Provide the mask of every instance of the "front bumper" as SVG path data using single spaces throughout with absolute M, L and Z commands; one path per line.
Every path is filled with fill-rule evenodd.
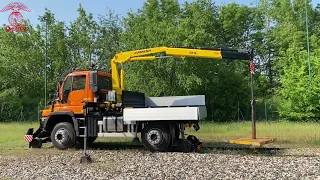
M 46 133 L 45 132 L 42 127 L 42 125 L 40 125 L 40 126 L 36 132 L 34 133 L 33 134 L 34 129 L 33 128 L 29 128 L 27 132 L 24 137 L 25 142 L 29 143 L 29 148 L 39 148 L 41 147 L 43 143 L 51 142 L 51 140 L 50 138 L 45 136 Z

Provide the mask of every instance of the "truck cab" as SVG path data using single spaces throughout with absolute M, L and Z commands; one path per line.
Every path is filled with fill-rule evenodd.
M 87 70 L 85 71 L 75 71 L 67 72 L 61 77 L 61 81 L 57 83 L 57 88 L 55 97 L 49 103 L 48 108 L 42 111 L 42 118 L 48 117 L 50 113 L 55 112 L 72 112 L 77 117 L 83 117 L 83 108 L 86 102 L 102 102 L 106 101 L 106 97 L 108 92 L 112 89 L 112 85 L 111 74 L 106 72 L 91 70 Z

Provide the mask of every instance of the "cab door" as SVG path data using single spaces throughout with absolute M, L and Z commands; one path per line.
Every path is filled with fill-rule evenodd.
M 84 74 L 78 74 L 76 75 L 72 75 L 67 77 L 64 82 L 62 89 L 61 96 L 62 94 L 61 101 L 62 105 L 60 109 L 62 111 L 71 111 L 75 113 L 76 114 L 82 114 L 84 103 L 83 99 L 86 97 L 86 85 L 87 87 L 86 80 L 86 75 Z
M 83 99 L 85 96 L 86 79 L 86 75 L 74 75 L 73 77 L 72 75 L 72 80 L 71 91 L 68 98 L 68 103 L 71 105 L 83 105 Z

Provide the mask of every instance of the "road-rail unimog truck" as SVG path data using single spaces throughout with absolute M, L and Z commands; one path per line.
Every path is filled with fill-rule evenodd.
M 148 97 L 142 92 L 126 91 L 124 87 L 124 71 L 122 67 L 124 63 L 132 61 L 143 61 L 154 60 L 166 57 L 177 57 L 181 58 L 188 57 L 201 58 L 224 59 L 252 60 L 252 53 L 244 51 L 228 49 L 212 48 L 174 47 L 157 47 L 118 53 L 111 59 L 111 73 L 109 73 L 94 69 L 84 70 L 76 70 L 65 73 L 57 84 L 57 91 L 55 96 L 45 109 L 42 112 L 42 116 L 40 120 L 40 127 L 34 133 L 32 127 L 28 130 L 25 136 L 25 141 L 29 142 L 29 147 L 36 148 L 40 148 L 44 142 L 52 142 L 55 147 L 62 150 L 74 147 L 77 142 L 83 142 L 84 127 L 86 127 L 87 143 L 93 143 L 97 137 L 131 137 L 136 141 L 138 137 L 137 134 L 141 132 L 141 140 L 144 147 L 150 151 L 157 151 L 161 152 L 166 151 L 172 146 L 177 147 L 186 152 L 197 150 L 201 146 L 201 142 L 194 136 L 190 135 L 187 138 L 184 132 L 186 126 L 193 127 L 196 131 L 199 130 L 199 121 L 207 116 L 204 95 L 178 96 L 154 97 Z M 165 54 L 165 56 L 154 56 L 161 54 Z

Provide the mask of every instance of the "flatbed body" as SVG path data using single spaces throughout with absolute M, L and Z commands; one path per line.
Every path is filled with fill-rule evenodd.
M 205 95 L 198 95 L 194 96 L 181 96 L 159 97 L 145 97 L 145 102 L 143 106 L 141 102 L 131 102 L 131 104 L 140 104 L 136 107 L 128 107 L 123 109 L 123 117 L 105 118 L 100 118 L 98 121 L 98 137 L 136 137 L 137 132 L 135 128 L 138 123 L 163 122 L 174 123 L 197 123 L 201 120 L 207 117 L 207 113 L 205 105 Z

